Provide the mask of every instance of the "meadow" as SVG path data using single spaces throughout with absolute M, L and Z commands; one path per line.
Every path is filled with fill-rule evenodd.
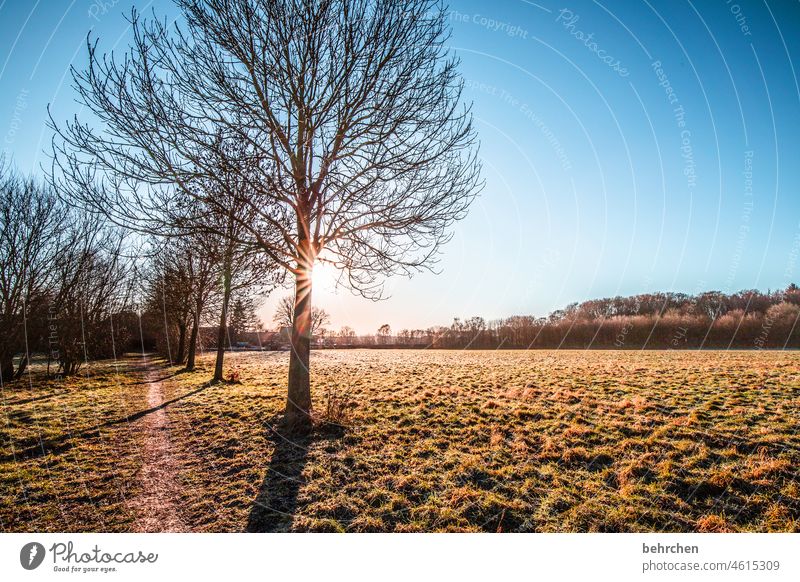
M 0 529 L 7 531 L 131 531 L 153 479 L 142 479 L 154 426 L 145 424 L 150 415 L 165 412 L 167 421 L 159 426 L 160 462 L 178 485 L 172 509 L 188 531 L 389 531 L 579 532 L 666 531 L 800 531 L 800 435 L 800 353 L 783 351 L 589 351 L 324 350 L 312 352 L 312 385 L 317 429 L 309 437 L 287 439 L 276 430 L 285 402 L 288 353 L 235 352 L 227 359 L 225 384 L 207 385 L 213 363 L 212 355 L 201 356 L 197 371 L 187 374 L 162 362 L 134 357 L 91 364 L 80 376 L 64 381 L 43 382 L 38 374 L 3 387 L 2 456 L 0 460 Z M 159 388 L 157 406 L 152 400 L 155 382 Z

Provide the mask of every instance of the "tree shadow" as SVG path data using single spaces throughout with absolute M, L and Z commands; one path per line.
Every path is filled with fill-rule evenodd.
M 308 449 L 314 442 L 341 438 L 345 431 L 342 427 L 331 425 L 316 428 L 312 433 L 304 435 L 286 435 L 268 425 L 275 448 L 267 468 L 258 494 L 253 503 L 245 530 L 247 532 L 286 532 L 291 531 L 298 503 L 299 489 L 306 484 L 302 474 L 308 460 Z
M 128 423 L 139 419 L 149 414 L 165 408 L 170 405 L 194 395 L 210 387 L 211 383 L 205 383 L 195 389 L 169 400 L 165 401 L 158 405 L 115 420 L 108 421 L 100 425 L 100 427 L 106 427 L 124 423 Z
M 270 439 L 274 444 L 274 450 L 249 516 L 245 532 L 265 532 L 290 531 L 293 524 L 299 490 L 303 483 L 302 473 L 307 461 L 308 449 L 313 439 L 313 435 L 287 436 L 274 429 L 270 429 L 272 433 Z
M 57 392 L 53 392 L 46 394 L 21 400 L 13 401 L 8 403 L 9 405 L 14 406 L 20 406 L 34 402 L 37 402 L 51 399 L 58 396 L 69 394 L 69 390 L 61 390 Z
M 74 447 L 79 440 L 86 440 L 101 437 L 101 429 L 132 422 L 152 413 L 165 408 L 170 405 L 192 396 L 210 387 L 210 383 L 204 383 L 197 388 L 153 407 L 119 418 L 106 421 L 78 433 L 69 433 L 43 440 L 40 436 L 34 444 L 10 454 L 0 456 L 0 462 L 16 461 L 41 457 L 50 454 L 56 455 L 61 454 Z

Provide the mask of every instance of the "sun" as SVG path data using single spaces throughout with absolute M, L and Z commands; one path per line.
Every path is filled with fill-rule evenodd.
M 340 274 L 338 270 L 329 263 L 325 262 L 317 261 L 314 266 L 312 272 L 312 289 L 314 293 L 323 292 L 327 294 L 334 294 L 336 291 L 336 284 Z

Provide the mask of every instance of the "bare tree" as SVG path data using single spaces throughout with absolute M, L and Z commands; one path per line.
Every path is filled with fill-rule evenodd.
M 219 266 L 221 291 L 217 337 L 217 351 L 213 378 L 212 383 L 221 381 L 223 377 L 223 370 L 226 339 L 228 341 L 231 297 L 238 292 L 243 295 L 259 294 L 266 286 L 268 281 L 268 275 L 272 270 L 270 264 L 262 260 L 263 256 L 259 256 L 241 249 L 233 238 L 225 238 L 220 241 L 219 249 L 221 253 Z M 231 228 L 236 224 L 231 220 Z
M 153 314 L 154 328 L 164 328 L 164 341 L 161 347 L 162 353 L 170 359 L 173 364 L 182 364 L 185 359 L 188 334 L 190 327 L 190 308 L 192 293 L 192 285 L 179 241 L 164 241 L 154 240 L 151 245 L 153 249 L 146 273 L 146 288 L 145 292 L 147 311 Z
M 96 43 L 89 43 L 89 68 L 73 74 L 80 100 L 102 124 L 98 131 L 75 119 L 56 131 L 59 138 L 54 144 L 56 169 L 70 176 L 74 196 L 84 205 L 120 221 L 158 219 L 180 207 L 180 201 L 190 197 L 214 205 L 207 189 L 192 186 L 201 180 L 225 181 L 217 170 L 217 135 L 224 134 L 245 145 L 246 154 L 226 155 L 226 168 L 252 184 L 243 200 L 254 210 L 239 222 L 262 251 L 296 278 L 286 418 L 289 428 L 307 429 L 310 425 L 309 357 L 311 332 L 311 272 L 316 260 L 329 262 L 343 271 L 343 282 L 366 297 L 381 297 L 383 277 L 396 274 L 411 275 L 434 264 L 437 251 L 450 237 L 450 226 L 464 215 L 480 186 L 477 144 L 469 109 L 461 103 L 462 81 L 457 72 L 457 61 L 445 44 L 448 34 L 446 13 L 440 0 L 283 0 L 177 0 L 187 26 L 173 30 L 160 20 L 144 20 L 132 12 L 133 44 L 123 60 L 98 55 Z M 166 185 L 179 187 L 179 199 Z
M 191 199 L 181 205 L 182 216 L 173 213 L 175 228 L 171 230 L 166 222 L 153 229 L 171 234 L 154 238 L 159 249 L 155 251 L 150 277 L 149 304 L 152 311 L 163 310 L 164 317 L 177 323 L 179 338 L 174 363 L 181 363 L 189 345 L 187 367 L 192 368 L 193 338 L 186 342 L 188 329 L 194 329 L 198 292 L 202 295 L 201 317 L 215 311 L 219 314 L 217 324 L 217 350 L 212 383 L 222 380 L 230 300 L 234 293 L 261 295 L 278 283 L 282 275 L 263 253 L 257 252 L 257 248 L 244 242 L 240 236 L 242 215 L 250 210 L 228 194 L 234 186 L 227 189 L 216 188 L 216 184 L 205 181 L 201 187 L 218 190 L 213 194 L 216 204 L 209 208 Z M 146 232 L 153 227 L 152 223 L 136 229 Z
M 284 296 L 278 303 L 273 319 L 274 322 L 280 326 L 292 328 L 294 326 L 295 306 L 295 301 L 293 296 Z M 330 323 L 330 316 L 324 309 L 317 307 L 312 307 L 311 312 L 311 333 L 312 337 L 318 334 L 323 327 Z
M 51 190 L 38 184 L 34 180 L 21 177 L 0 159 L 0 382 L 6 382 L 22 374 L 28 362 L 28 351 L 26 347 L 26 328 L 32 311 L 42 312 L 47 310 L 46 303 L 53 278 L 52 268 L 61 250 L 61 228 L 65 220 L 66 211 Z M 19 351 L 24 354 L 15 370 L 14 357 Z
M 199 333 L 207 305 L 216 288 L 216 277 L 218 272 L 214 254 L 204 247 L 202 241 L 190 238 L 183 241 L 181 252 L 182 259 L 191 287 L 191 298 L 189 304 L 189 312 L 192 325 L 188 344 L 185 370 L 192 372 L 195 368 Z
M 149 287 L 147 294 L 150 310 L 162 313 L 167 324 L 171 321 L 179 328 L 179 343 L 173 357 L 173 363 L 183 363 L 185 354 L 185 370 L 190 371 L 195 369 L 197 348 L 200 328 L 219 289 L 219 268 L 216 251 L 208 246 L 207 241 L 197 237 L 188 236 L 182 239 L 155 240 Z M 169 343 L 170 330 L 166 328 L 165 334 Z
M 382 324 L 379 328 L 377 332 L 378 337 L 380 342 L 384 344 L 388 343 L 389 339 L 391 335 L 391 328 L 389 324 Z
M 201 180 L 201 190 L 189 201 L 187 208 L 201 210 L 184 221 L 193 231 L 205 233 L 207 248 L 216 255 L 220 272 L 221 297 L 217 339 L 217 352 L 212 383 L 222 381 L 226 339 L 228 335 L 229 308 L 232 294 L 239 293 L 250 298 L 269 291 L 282 280 L 284 273 L 258 248 L 245 225 L 250 224 L 255 218 L 254 210 L 250 202 L 254 171 L 260 163 L 259 158 L 248 158 L 246 150 L 240 143 L 218 136 L 214 159 L 217 166 L 216 178 Z M 231 159 L 236 161 L 238 171 L 232 171 L 229 166 Z
M 31 350 L 45 350 L 48 355 L 48 372 L 52 361 L 56 363 L 59 375 L 75 374 L 84 360 L 112 356 L 114 339 L 122 344 L 124 330 L 113 328 L 113 315 L 122 311 L 127 305 L 128 274 L 122 250 L 123 237 L 120 231 L 108 227 L 101 219 L 74 211 L 60 201 L 51 187 L 21 178 L 6 168 L 0 170 L 0 276 L 0 358 L 2 365 L 0 380 L 7 381 L 24 373 Z M 23 355 L 14 371 L 13 355 L 21 351 Z
M 56 354 L 60 374 L 66 376 L 76 374 L 84 360 L 117 356 L 115 347 L 127 344 L 130 338 L 121 336 L 123 329 L 114 325 L 113 314 L 122 312 L 129 304 L 129 264 L 123 251 L 124 235 L 118 230 L 107 226 L 96 216 L 72 213 L 66 226 L 66 231 L 61 240 L 61 252 L 53 267 L 52 291 L 48 313 L 48 323 L 54 333 L 52 338 L 58 349 L 49 351 L 50 358 Z

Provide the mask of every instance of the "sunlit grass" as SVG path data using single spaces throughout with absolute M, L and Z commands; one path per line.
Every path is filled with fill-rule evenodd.
M 3 457 L 0 461 L 0 529 L 7 531 L 126 531 L 133 517 L 127 508 L 126 499 L 137 491 L 136 475 L 141 463 L 141 446 L 144 436 L 135 422 L 127 422 L 127 417 L 146 408 L 147 385 L 141 375 L 129 372 L 129 363 L 98 362 L 85 367 L 80 375 L 63 380 L 45 380 L 41 370 L 36 370 L 32 376 L 4 386 L 0 430 Z
M 279 529 L 334 531 L 797 531 L 800 514 L 796 467 L 800 466 L 799 408 L 800 400 L 800 358 L 796 353 L 714 352 L 583 352 L 322 351 L 312 355 L 314 398 L 321 406 L 329 386 L 348 391 L 354 402 L 351 425 L 343 436 L 315 438 L 302 465 L 294 515 L 278 519 Z M 263 481 L 275 446 L 268 423 L 276 421 L 285 401 L 286 354 L 237 354 L 228 363 L 241 371 L 242 384 L 215 387 L 179 403 L 170 413 L 180 420 L 183 475 L 186 484 L 184 504 L 194 520 L 210 531 L 243 529 Z M 169 388 L 176 396 L 195 385 L 207 372 L 172 380 Z
M 212 357 L 202 356 L 198 371 L 164 378 L 167 413 L 182 497 L 175 502 L 185 523 L 200 531 L 243 531 L 259 510 L 257 522 L 278 530 L 311 531 L 800 531 L 800 484 L 796 481 L 800 459 L 800 354 L 792 352 L 662 352 L 510 351 L 492 352 L 352 350 L 312 352 L 313 398 L 321 409 L 331 386 L 351 401 L 346 428 L 323 427 L 303 445 L 309 453 L 275 465 L 276 449 L 296 450 L 272 432 L 285 404 L 287 353 L 239 353 L 228 356 L 225 373 L 237 368 L 241 383 L 216 385 L 199 390 L 210 376 Z M 143 423 L 123 419 L 148 408 L 140 371 L 115 375 L 113 367 L 105 363 L 92 366 L 89 379 L 78 378 L 59 384 L 5 386 L 0 515 L 3 530 L 126 530 L 133 518 L 124 499 L 136 493 Z M 264 518 L 255 499 L 283 512 Z M 40 433 L 48 455 L 36 453 Z M 161 370 L 160 378 L 178 368 Z M 10 459 L 12 442 L 17 460 Z

